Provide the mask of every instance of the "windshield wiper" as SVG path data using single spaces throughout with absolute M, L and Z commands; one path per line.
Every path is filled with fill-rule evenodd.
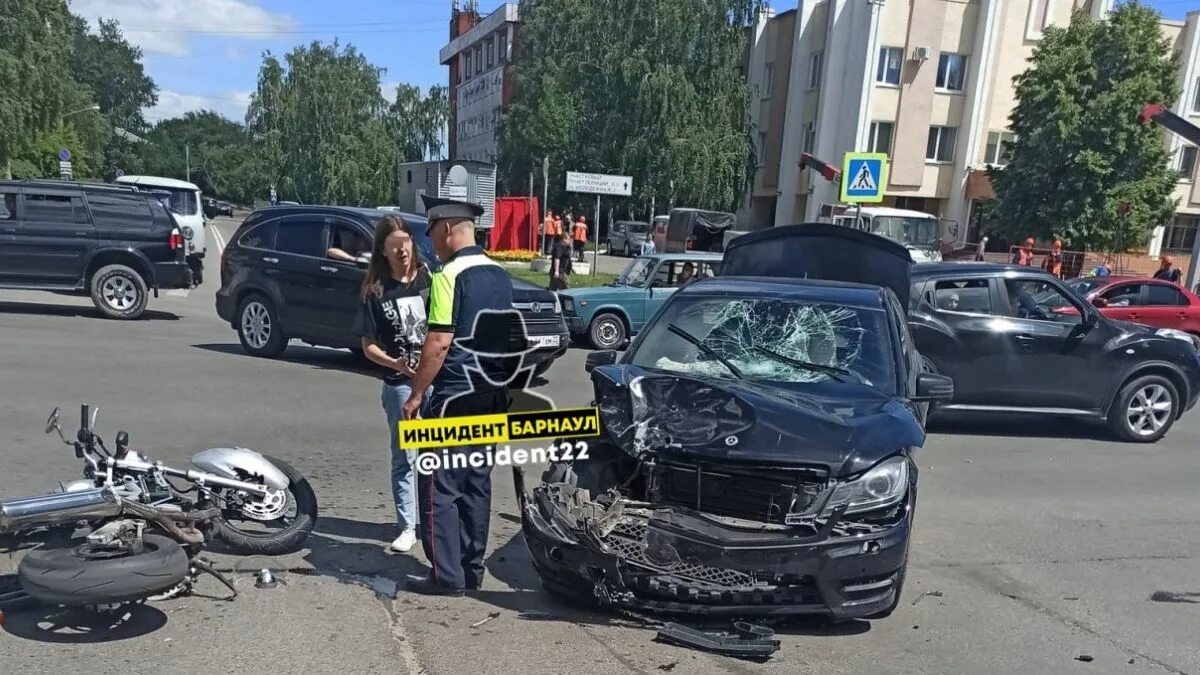
M 851 381 L 845 377 L 850 375 L 862 383 L 867 383 L 861 375 L 847 369 L 803 361 L 791 358 L 755 344 L 752 349 L 791 366 L 820 372 L 828 375 L 840 383 L 847 383 Z
M 739 379 L 745 379 L 742 373 L 726 359 L 713 349 L 705 345 L 699 339 L 672 323 L 668 323 L 667 328 L 673 333 L 684 339 L 695 346 L 707 355 L 716 360 L 726 367 L 733 375 Z

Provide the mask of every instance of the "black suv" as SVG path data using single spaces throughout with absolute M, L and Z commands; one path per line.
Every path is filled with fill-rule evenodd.
M 221 287 L 216 296 L 217 313 L 235 329 L 245 350 L 255 356 L 278 357 L 292 337 L 313 345 L 360 350 L 361 342 L 351 329 L 360 304 L 360 289 L 365 277 L 366 262 L 353 263 L 330 258 L 325 253 L 335 245 L 347 250 L 369 251 L 376 221 L 389 213 L 374 209 L 333 206 L 272 206 L 252 212 L 230 238 L 221 260 Z M 568 335 L 556 294 L 514 277 L 513 282 L 514 307 L 522 312 L 527 334 L 541 348 L 527 357 L 526 365 L 535 365 L 539 375 L 567 350 Z M 411 214 L 390 214 L 402 216 L 412 228 L 421 257 L 436 271 L 438 265 L 423 217 Z
M 1108 319 L 1061 281 L 1031 267 L 977 263 L 932 263 L 913 266 L 909 325 L 918 349 L 937 371 L 954 379 L 954 401 L 938 407 L 943 410 L 1048 414 L 1105 420 L 1116 437 L 1133 442 L 1153 442 L 1165 435 L 1175 421 L 1200 399 L 1200 358 L 1195 337 L 1177 330 L 1152 328 Z
M 182 234 L 171 213 L 159 202 L 133 187 L 65 181 L 0 181 L 0 288 L 89 293 L 97 309 L 107 318 L 136 319 L 145 311 L 150 290 L 185 288 L 193 287 L 193 273 L 185 261 L 186 247 Z

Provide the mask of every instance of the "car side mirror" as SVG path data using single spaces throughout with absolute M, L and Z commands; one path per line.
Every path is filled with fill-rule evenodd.
M 1097 296 L 1092 299 L 1091 302 L 1092 305 L 1098 308 L 1105 308 L 1109 306 L 1108 302 L 1105 298 Z
M 616 363 L 618 354 L 615 350 L 601 350 L 589 353 L 585 360 L 585 372 L 591 373 L 597 367 L 609 365 Z
M 916 393 L 912 400 L 917 401 L 949 401 L 953 399 L 954 391 L 954 385 L 952 379 L 944 375 L 933 373 L 922 373 L 917 376 Z
M 365 269 L 368 268 L 371 260 L 370 254 L 359 255 L 355 260 L 355 264 L 357 267 Z

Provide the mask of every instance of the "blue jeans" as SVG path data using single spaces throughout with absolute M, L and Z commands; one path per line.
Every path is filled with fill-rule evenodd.
M 391 482 L 398 523 L 401 530 L 415 529 L 417 525 L 416 494 L 416 478 L 413 463 L 415 452 L 406 451 L 400 448 L 398 423 L 403 419 L 403 407 L 412 392 L 410 383 L 391 385 L 385 382 L 382 386 L 381 400 L 388 422 L 391 457 Z

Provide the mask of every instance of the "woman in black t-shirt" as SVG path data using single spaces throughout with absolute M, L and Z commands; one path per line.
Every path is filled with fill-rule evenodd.
M 411 393 L 411 382 L 427 331 L 426 314 L 430 274 L 419 258 L 410 226 L 397 214 L 382 217 L 376 227 L 368 270 L 362 289 L 363 302 L 356 318 L 355 331 L 361 338 L 363 351 L 370 360 L 383 367 L 382 403 L 387 419 L 391 452 L 391 480 L 401 535 L 388 547 L 397 552 L 408 552 L 416 542 L 416 486 L 411 453 L 400 447 L 398 426 L 404 405 Z

